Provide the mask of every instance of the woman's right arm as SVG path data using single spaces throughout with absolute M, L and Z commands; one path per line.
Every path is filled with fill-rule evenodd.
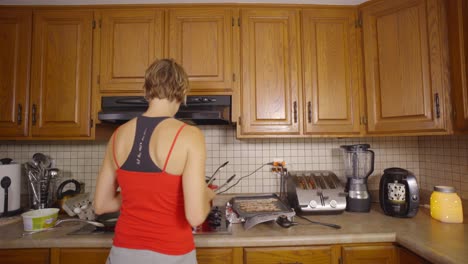
M 100 172 L 98 176 L 97 181 L 93 204 L 95 213 L 99 215 L 101 214 L 119 211 L 122 202 L 120 192 L 117 192 L 118 186 L 116 175 L 116 169 L 115 164 L 113 160 L 112 149 L 112 143 L 110 142 L 107 147 L 106 152 L 102 166 Z
M 205 139 L 201 131 L 195 127 L 186 127 L 192 131 L 186 131 L 188 135 L 188 142 L 191 144 L 187 144 L 188 148 L 187 157 L 183 174 L 183 186 L 186 220 L 193 226 L 197 226 L 203 223 L 211 209 L 210 202 L 215 196 L 214 191 L 207 187 L 205 180 L 205 168 L 206 154 Z

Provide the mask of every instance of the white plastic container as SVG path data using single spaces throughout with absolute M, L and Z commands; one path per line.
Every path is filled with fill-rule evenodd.
M 24 229 L 26 231 L 38 231 L 50 228 L 54 226 L 57 220 L 59 209 L 57 208 L 47 208 L 43 209 L 40 209 L 26 212 L 22 214 Z

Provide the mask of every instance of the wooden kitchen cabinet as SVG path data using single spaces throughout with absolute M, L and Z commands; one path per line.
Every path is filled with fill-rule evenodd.
M 0 137 L 23 137 L 28 135 L 28 119 L 29 91 L 32 27 L 32 10 L 28 9 L 9 9 L 1 8 L 0 13 L 0 103 L 3 109 L 0 112 Z
M 221 94 L 232 93 L 234 73 L 233 70 L 233 47 L 232 34 L 234 25 L 232 8 L 221 8 L 177 8 L 169 10 L 169 26 L 167 44 L 167 48 L 169 57 L 174 59 L 183 66 L 189 77 L 190 83 L 190 94 Z
M 450 132 L 449 82 L 447 37 L 445 9 L 443 0 L 395 0 L 393 1 L 375 1 L 362 7 L 363 39 L 364 62 L 365 68 L 365 85 L 367 100 L 367 129 L 369 134 L 409 134 L 413 133 L 436 134 L 446 134 Z
M 302 103 L 304 111 L 304 134 L 311 135 L 324 134 L 333 135 L 360 134 L 360 114 L 359 95 L 360 83 L 358 61 L 359 54 L 358 49 L 359 42 L 355 23 L 357 19 L 357 10 L 353 8 L 337 8 L 333 9 L 307 9 L 302 12 L 302 45 L 304 92 Z
M 91 84 L 93 12 L 89 10 L 72 9 L 74 10 L 40 10 L 34 12 L 34 19 L 32 69 L 31 84 L 30 113 L 31 137 L 36 138 L 85 138 L 91 136 Z
M 302 247 L 282 247 L 260 248 L 244 248 L 244 264 L 259 264 L 266 263 L 264 264 L 277 263 L 291 263 L 314 264 L 321 264 L 338 263 L 339 257 L 339 246 L 306 246 Z
M 241 87 L 241 115 L 238 124 L 238 137 L 253 135 L 260 136 L 264 135 L 275 136 L 291 136 L 300 134 L 299 120 L 303 117 L 299 99 L 301 86 L 300 63 L 299 10 L 284 8 L 279 9 L 270 8 L 240 9 L 240 45 L 242 78 Z
M 397 248 L 393 245 L 374 245 L 370 244 L 368 245 L 343 245 L 341 251 L 342 259 L 344 264 L 397 264 Z
M 430 262 L 416 254 L 407 249 L 402 247 L 398 247 L 398 250 L 397 248 L 399 263 L 402 264 L 429 264 L 432 262 Z
M 5 264 L 22 264 L 26 263 L 31 264 L 50 264 L 50 256 L 49 249 L 2 249 L 0 252 L 0 263 Z
M 197 260 L 199 264 L 236 264 L 243 263 L 242 256 L 242 248 L 197 248 L 196 251 L 197 256 Z
M 50 264 L 80 264 L 84 263 L 89 264 L 102 264 L 106 263 L 107 258 L 109 254 L 110 250 L 109 248 L 51 248 L 51 260 Z
M 449 30 L 450 53 L 451 65 L 451 77 L 452 97 L 454 128 L 455 132 L 459 132 L 468 133 L 468 81 L 467 77 L 468 71 L 468 2 L 464 0 L 452 0 L 450 1 L 446 1 L 447 3 Z
M 122 9 L 97 11 L 98 23 L 98 28 L 100 31 L 100 68 L 98 81 L 101 93 L 114 92 L 130 92 L 143 94 L 144 75 L 147 68 L 156 58 L 162 58 L 164 55 L 164 11 L 159 9 L 149 8 L 143 8 L 139 9 Z

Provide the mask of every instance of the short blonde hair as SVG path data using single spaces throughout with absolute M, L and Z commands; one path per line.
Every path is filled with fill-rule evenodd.
M 145 97 L 148 101 L 152 100 L 153 98 L 166 99 L 170 101 L 184 102 L 185 97 L 189 89 L 189 85 L 188 76 L 184 69 L 172 59 L 160 59 L 153 62 L 148 68 L 145 73 L 145 79 L 144 83 Z

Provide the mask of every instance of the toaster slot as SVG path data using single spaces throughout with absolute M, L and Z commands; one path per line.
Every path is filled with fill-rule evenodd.
M 336 186 L 334 182 L 331 178 L 331 175 L 330 175 L 323 177 L 322 175 L 322 177 L 325 181 L 327 185 L 329 188 L 330 189 L 336 189 Z
M 314 175 L 313 178 L 318 188 L 323 189 L 327 189 L 324 179 L 320 176 Z
M 316 183 L 315 182 L 312 176 L 307 176 L 307 180 L 309 184 L 311 190 L 312 189 L 314 190 L 317 189 Z

